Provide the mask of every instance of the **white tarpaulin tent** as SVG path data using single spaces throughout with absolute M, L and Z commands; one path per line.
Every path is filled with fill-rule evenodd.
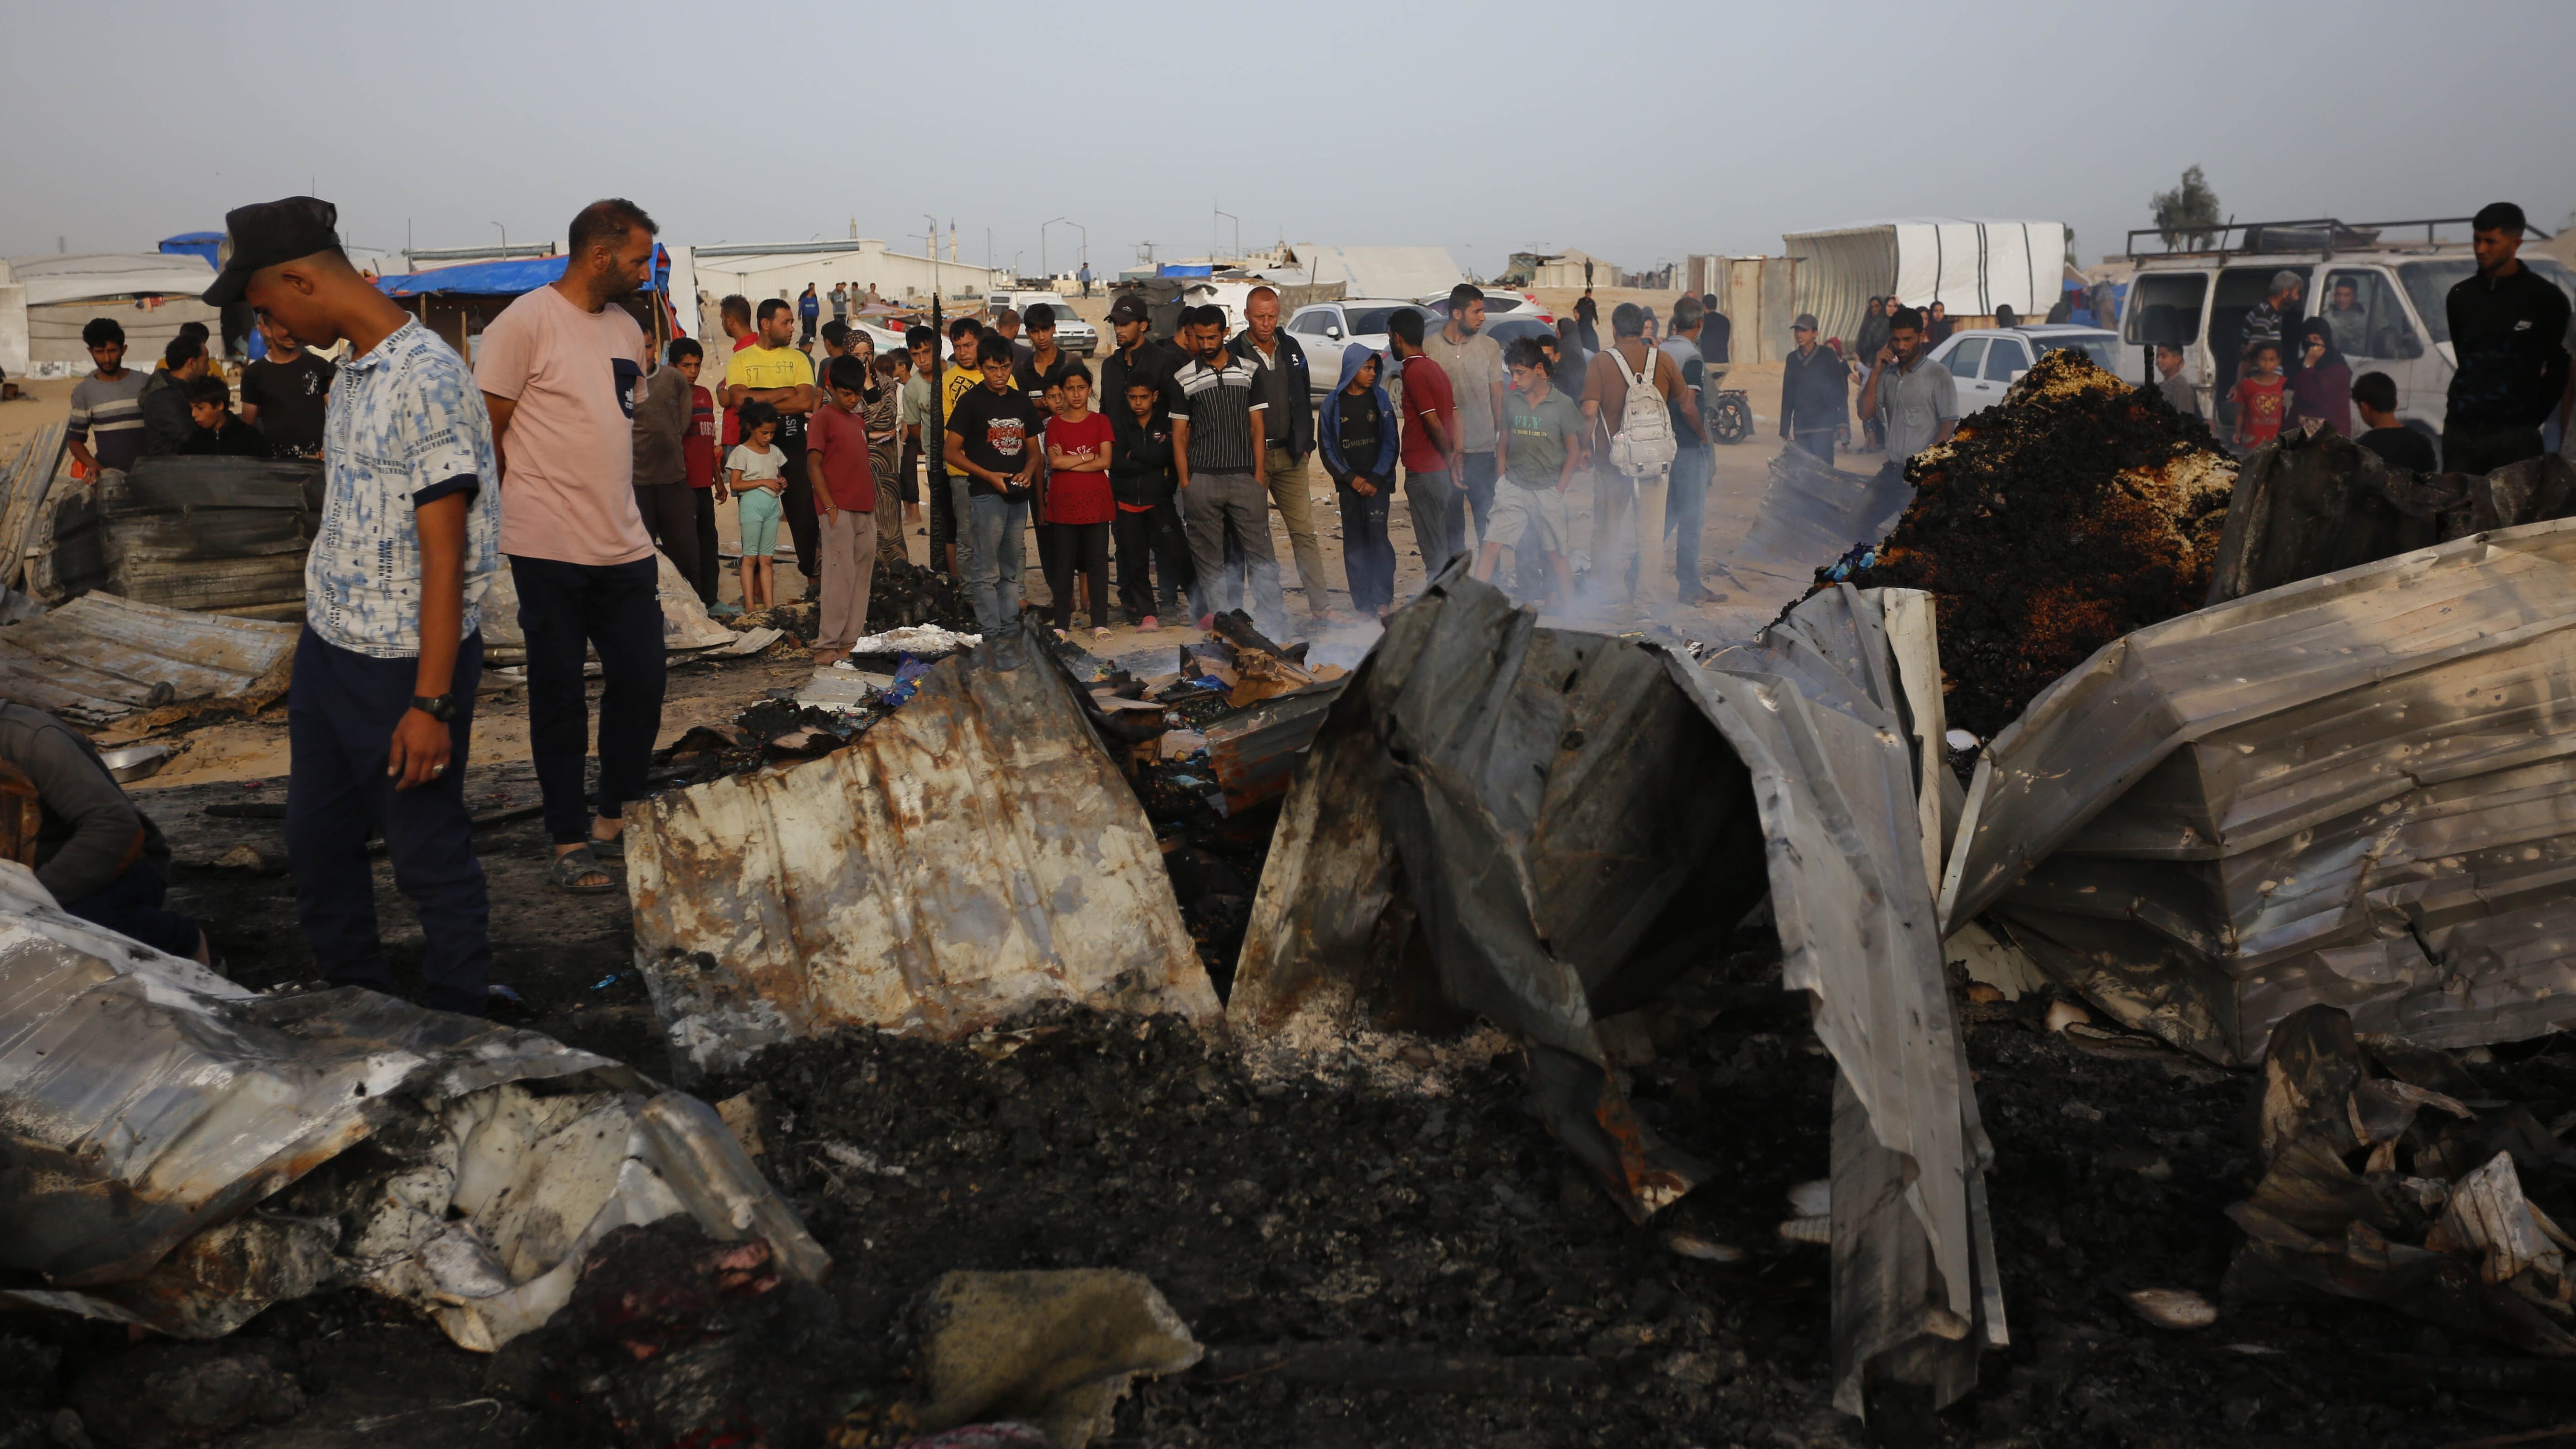
M 1433 246 L 1345 247 L 1299 244 L 1292 249 L 1300 265 L 1294 269 L 1297 281 L 1326 284 L 1338 281 L 1346 284 L 1346 295 L 1355 298 L 1420 299 L 1444 296 L 1467 276 L 1445 248 Z
M 1906 305 L 1921 308 L 1941 300 L 1952 317 L 1989 316 L 2006 304 L 2034 322 L 2045 315 L 2059 295 L 2067 230 L 2061 222 L 1943 218 L 1906 218 L 1863 222 L 1782 237 L 1786 254 L 1797 259 L 1795 310 L 1815 313 L 1826 336 L 1855 337 L 1867 298 L 1894 294 Z
M 129 356 L 147 368 L 185 321 L 201 321 L 211 329 L 220 326 L 217 311 L 197 299 L 213 281 L 213 269 L 203 258 L 188 254 L 141 253 L 133 254 L 43 255 L 10 259 L 13 284 L 24 288 L 28 363 L 85 372 L 92 366 L 79 334 L 91 316 L 113 316 L 125 329 Z
M 16 282 L 9 263 L 0 259 L 0 374 L 15 376 L 26 373 L 29 362 L 29 352 L 24 287 Z

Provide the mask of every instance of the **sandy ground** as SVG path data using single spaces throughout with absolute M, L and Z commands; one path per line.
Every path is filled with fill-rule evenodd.
M 4 466 L 26 439 L 48 425 L 61 421 L 67 416 L 72 389 L 76 386 L 76 379 L 56 378 L 32 379 L 19 379 L 23 392 L 20 398 L 0 402 L 0 466 Z

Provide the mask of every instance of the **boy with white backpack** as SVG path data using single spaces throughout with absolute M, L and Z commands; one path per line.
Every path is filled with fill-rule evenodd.
M 1679 416 L 1707 447 L 1704 424 L 1696 407 L 1675 407 L 1691 399 L 1678 363 L 1645 341 L 1645 311 L 1634 304 L 1620 304 L 1612 314 L 1613 344 L 1591 359 L 1581 407 L 1592 434 L 1596 470 L 1592 588 L 1599 593 L 1624 588 L 1629 612 L 1635 613 L 1639 582 L 1651 580 L 1660 563 L 1669 475 L 1679 446 L 1673 420 Z

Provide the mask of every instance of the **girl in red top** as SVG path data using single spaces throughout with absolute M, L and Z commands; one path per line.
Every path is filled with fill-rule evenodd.
M 1109 634 L 1107 590 L 1110 529 L 1115 507 L 1109 475 L 1114 432 L 1107 418 L 1090 410 L 1092 377 L 1085 363 L 1069 362 L 1059 375 L 1065 407 L 1046 424 L 1047 463 L 1051 474 L 1045 502 L 1045 521 L 1053 526 L 1044 564 L 1054 609 L 1057 637 L 1067 638 L 1072 625 L 1073 575 L 1078 568 L 1087 579 L 1094 638 Z
M 2232 392 L 2237 408 L 2235 442 L 2247 453 L 2277 439 L 2285 417 L 2285 384 L 2280 369 L 2280 349 L 2277 343 L 2263 340 L 2249 349 L 2243 371 Z

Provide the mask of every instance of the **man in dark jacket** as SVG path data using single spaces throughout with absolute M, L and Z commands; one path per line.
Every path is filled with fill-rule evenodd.
M 163 909 L 171 852 L 157 827 L 134 807 L 87 739 L 50 715 L 16 702 L 0 702 L 0 854 L 28 867 L 68 914 L 120 933 L 169 954 L 211 962 L 206 936 L 195 921 Z
M 2509 463 L 2542 455 L 2541 427 L 2561 399 L 2569 379 L 2571 360 L 2565 344 L 2571 306 L 2555 285 L 2517 260 L 2526 220 L 2518 205 L 2501 201 L 2482 208 L 2471 223 L 2478 272 L 2455 285 L 2446 298 L 2446 311 L 2457 367 L 2449 387 L 2443 444 L 2443 466 L 2453 472 L 2485 473 Z
M 1101 410 L 1111 418 L 1119 447 L 1125 448 L 1134 421 L 1125 402 L 1128 383 L 1134 379 L 1148 380 L 1159 389 L 1169 374 L 1171 355 L 1163 344 L 1150 337 L 1150 308 L 1141 295 L 1131 292 L 1119 296 L 1107 313 L 1115 345 L 1101 365 Z
M 208 366 L 204 341 L 184 332 L 165 347 L 164 367 L 146 382 L 136 402 L 144 424 L 143 456 L 173 455 L 186 451 L 198 431 L 187 398 L 187 383 L 206 375 Z
M 1818 344 L 1818 319 L 1802 312 L 1791 324 L 1795 346 L 1784 360 L 1780 436 L 1811 456 L 1831 464 L 1838 434 L 1848 424 L 1848 366 L 1840 356 Z
M 1329 582 L 1312 516 L 1311 493 L 1304 463 L 1315 446 L 1308 361 L 1296 339 L 1280 329 L 1280 303 L 1276 291 L 1266 285 L 1252 289 L 1245 305 L 1246 330 L 1228 341 L 1227 350 L 1254 373 L 1254 388 L 1265 404 L 1265 482 L 1288 534 L 1310 614 L 1321 621 L 1331 618 Z

